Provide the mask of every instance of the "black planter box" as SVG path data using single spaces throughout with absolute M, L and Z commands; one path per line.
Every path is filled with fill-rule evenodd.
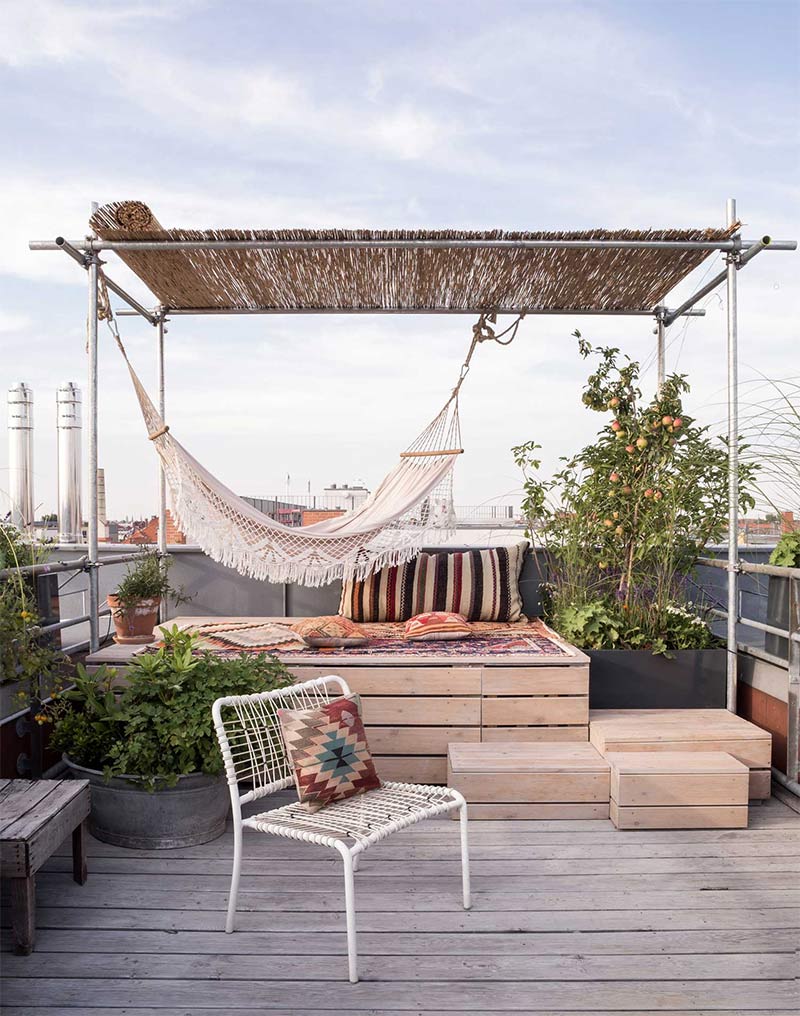
M 769 625 L 787 630 L 789 626 L 789 579 L 781 576 L 769 576 L 768 584 L 767 613 L 766 620 Z M 768 632 L 765 637 L 765 648 L 767 652 L 784 660 L 788 660 L 788 639 Z
M 726 650 L 722 649 L 672 651 L 669 658 L 642 650 L 586 650 L 590 660 L 590 709 L 726 708 Z

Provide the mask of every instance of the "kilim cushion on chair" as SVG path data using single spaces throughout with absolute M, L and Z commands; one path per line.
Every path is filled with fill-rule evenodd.
M 358 695 L 348 695 L 312 709 L 292 710 L 278 709 L 278 715 L 299 798 L 314 813 L 330 803 L 382 787 L 369 750 L 360 711 L 360 704 Z
M 459 640 L 469 637 L 471 633 L 470 626 L 462 615 L 456 613 L 436 611 L 419 614 L 407 621 L 405 627 L 405 639 L 411 641 Z
M 303 618 L 291 624 L 292 630 L 303 637 L 310 646 L 317 647 L 341 647 L 365 645 L 369 640 L 365 632 L 350 619 L 339 615 Z

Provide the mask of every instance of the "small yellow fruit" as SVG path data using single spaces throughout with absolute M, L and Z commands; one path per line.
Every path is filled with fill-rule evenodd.
M 623 535 L 624 531 L 623 527 L 621 525 L 616 527 L 615 531 L 616 535 L 621 536 Z
M 607 518 L 603 520 L 604 527 L 605 526 L 609 528 L 613 526 L 613 522 L 611 518 Z
M 641 450 L 648 446 L 648 440 L 644 436 L 640 436 L 636 441 L 636 446 Z

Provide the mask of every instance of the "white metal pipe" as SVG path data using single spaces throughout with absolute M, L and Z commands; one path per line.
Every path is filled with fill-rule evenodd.
M 88 315 L 88 431 L 88 466 L 89 470 L 88 499 L 88 525 L 87 529 L 89 613 L 91 617 L 90 624 L 90 652 L 96 652 L 99 648 L 99 626 L 98 622 L 99 598 L 99 577 L 97 564 L 99 557 L 98 508 L 98 298 L 98 258 L 94 255 L 88 265 L 89 298 Z M 93 203 L 92 214 L 97 206 Z
M 736 626 L 738 614 L 738 485 L 738 326 L 737 303 L 737 259 L 735 254 L 728 254 L 727 259 L 727 383 L 728 409 L 728 546 L 727 659 L 727 708 L 736 713 L 738 668 Z M 727 221 L 730 226 L 736 221 L 736 201 L 730 197 L 727 203 Z
M 168 308 L 169 315 L 258 315 L 267 314 L 284 315 L 355 314 L 366 315 L 451 314 L 472 316 L 482 312 L 513 316 L 523 314 L 527 316 L 541 315 L 568 316 L 652 316 L 653 310 L 608 310 L 520 308 L 495 307 L 491 308 L 395 308 L 275 308 L 271 307 L 227 308 L 202 307 L 198 308 Z M 705 309 L 688 311 L 682 316 L 700 317 L 706 315 Z M 121 310 L 116 312 L 116 316 L 134 316 L 136 312 Z
M 742 242 L 739 238 L 715 241 L 560 240 L 482 239 L 353 239 L 331 240 L 102 240 L 66 240 L 59 236 L 56 241 L 29 241 L 29 249 L 35 251 L 57 250 L 68 244 L 78 250 L 95 251 L 108 250 L 155 251 L 230 250 L 282 250 L 389 249 L 520 249 L 646 250 L 705 251 L 734 251 L 740 249 Z M 770 242 L 770 249 L 777 251 L 797 250 L 797 240 L 775 240 Z M 748 241 L 748 246 L 757 241 Z
M 33 391 L 25 382 L 17 382 L 10 387 L 8 394 L 9 489 L 11 523 L 22 531 L 28 533 L 32 532 L 35 511 L 33 483 Z
M 727 268 L 723 271 L 716 275 L 674 310 L 666 312 L 665 316 L 666 324 L 669 325 L 680 316 L 686 314 L 697 302 L 710 293 L 727 280 L 728 274 Z M 770 237 L 765 237 L 746 248 L 738 257 L 737 264 L 741 267 L 762 251 L 769 249 L 771 242 Z
M 152 324 L 156 324 L 156 317 L 121 287 L 111 279 L 105 276 L 107 288 L 113 292 L 129 305 L 136 314 L 144 317 Z M 55 243 L 55 249 L 61 249 L 83 267 L 88 268 L 87 256 L 74 245 L 65 240 L 61 237 L 57 237 Z
M 662 310 L 657 316 L 656 332 L 657 336 L 657 386 L 659 394 L 664 384 L 665 380 L 666 353 L 665 326 L 664 314 Z
M 166 567 L 165 557 L 167 550 L 167 503 L 166 478 L 163 464 L 159 458 L 158 465 L 159 514 L 158 535 L 158 549 L 162 557 L 162 566 Z M 158 406 L 160 417 L 165 420 L 166 409 L 165 402 L 165 371 L 164 344 L 165 324 L 163 311 L 159 312 L 157 324 L 157 372 Z M 163 597 L 159 609 L 159 622 L 167 620 L 169 608 L 166 597 Z
M 81 444 L 82 416 L 81 393 L 77 385 L 67 381 L 59 387 L 56 394 L 58 467 L 57 483 L 58 497 L 58 541 L 66 543 L 79 543 L 82 539 L 81 487 L 82 483 L 82 451 Z

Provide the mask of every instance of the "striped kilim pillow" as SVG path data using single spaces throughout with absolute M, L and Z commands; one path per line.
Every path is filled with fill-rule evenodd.
M 371 574 L 364 581 L 346 580 L 343 584 L 339 613 L 355 621 L 366 622 L 388 621 L 393 622 L 405 621 L 418 612 L 414 608 L 414 581 L 416 569 L 416 559 L 402 565 L 385 568 Z
M 347 580 L 343 585 L 340 613 L 360 622 L 406 621 L 415 615 L 432 611 L 446 611 L 460 614 L 470 621 L 517 622 L 522 615 L 522 602 L 519 589 L 519 578 L 528 543 L 521 542 L 512 546 L 460 552 L 423 553 L 416 559 L 404 565 L 380 570 L 361 582 Z
M 331 803 L 381 787 L 369 749 L 360 712 L 360 701 L 358 695 L 348 695 L 312 709 L 294 710 L 278 709 L 278 715 L 299 798 L 312 813 Z

